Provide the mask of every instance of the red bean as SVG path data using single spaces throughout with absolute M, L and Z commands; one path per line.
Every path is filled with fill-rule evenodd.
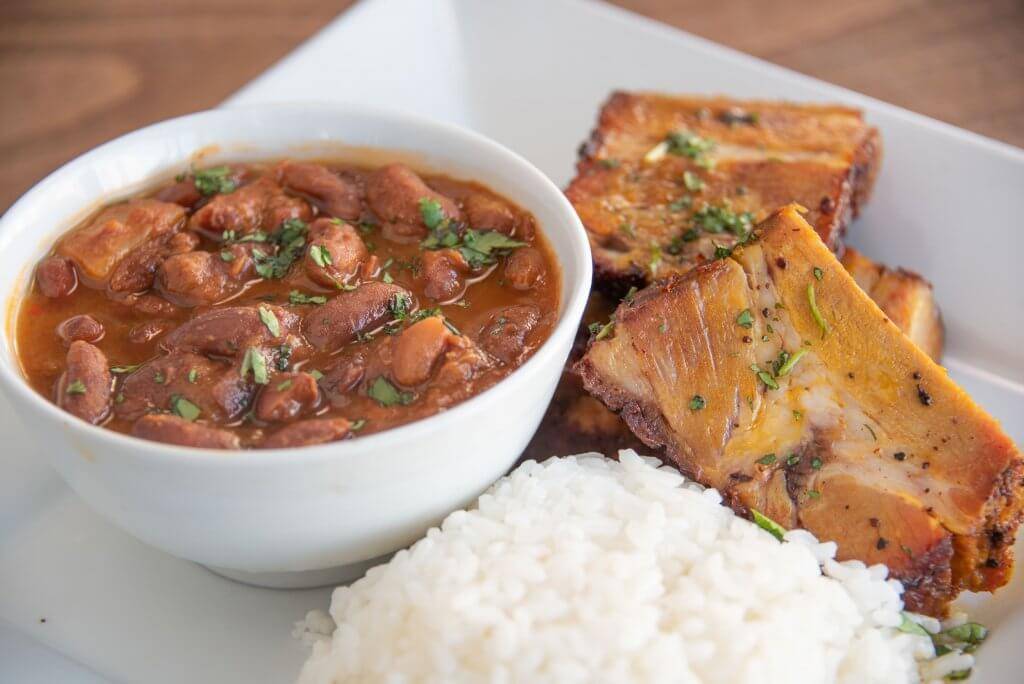
M 294 162 L 288 161 L 279 166 L 279 175 L 284 186 L 311 198 L 327 215 L 350 220 L 357 220 L 361 213 L 361 190 L 354 180 L 343 178 L 331 170 L 319 164 Z
M 110 413 L 112 380 L 105 355 L 96 347 L 84 341 L 73 341 L 70 345 L 66 358 L 66 369 L 57 385 L 57 404 L 66 411 L 92 424 L 101 423 Z
M 266 438 L 259 446 L 263 448 L 287 448 L 320 444 L 342 439 L 348 435 L 352 424 L 344 418 L 324 419 L 310 419 L 297 422 L 280 429 Z
M 430 298 L 436 301 L 449 301 L 458 297 L 465 289 L 465 275 L 469 270 L 468 264 L 458 251 L 450 249 L 425 251 L 421 259 L 421 266 L 420 277 L 425 280 L 424 293 Z
M 44 258 L 37 267 L 36 276 L 37 283 L 43 295 L 50 298 L 59 298 L 71 294 L 77 286 L 77 276 L 74 266 L 69 259 L 58 256 Z
M 132 435 L 145 439 L 188 447 L 226 449 L 240 449 L 239 437 L 225 429 L 220 429 L 189 421 L 177 416 L 166 414 L 149 414 L 136 421 L 132 428 Z
M 505 278 L 514 289 L 525 291 L 533 288 L 544 280 L 546 272 L 545 260 L 539 250 L 531 247 L 521 247 L 513 251 L 507 258 L 504 270 Z
M 367 180 L 366 190 L 368 202 L 372 211 L 387 224 L 402 226 L 401 230 L 384 231 L 386 236 L 400 238 L 398 241 L 405 241 L 409 238 L 417 239 L 427 233 L 421 209 L 421 200 L 431 200 L 438 204 L 444 217 L 455 220 L 461 220 L 461 213 L 455 203 L 449 198 L 429 187 L 415 172 L 402 164 L 394 164 L 380 168 L 371 174 Z
M 481 330 L 478 338 L 480 347 L 506 365 L 516 364 L 528 350 L 527 337 L 540 322 L 540 311 L 532 305 L 513 305 L 499 310 L 493 314 L 488 322 Z
M 329 219 L 318 219 L 309 228 L 308 247 L 303 262 L 304 271 L 311 280 L 325 287 L 335 287 L 346 282 L 360 271 L 360 266 L 369 259 L 370 255 L 358 232 L 349 224 L 339 223 Z
M 414 386 L 430 380 L 432 370 L 444 352 L 453 333 L 445 326 L 442 318 L 438 316 L 431 316 L 412 325 L 391 340 L 392 354 L 392 373 L 395 380 L 404 386 Z
M 401 299 L 410 310 L 413 305 L 412 295 L 397 285 L 375 282 L 368 282 L 349 292 L 342 292 L 322 306 L 308 312 L 303 322 L 303 329 L 309 342 L 319 350 L 336 349 L 349 342 L 359 333 L 375 329 L 394 317 L 393 309 L 397 298 Z
M 319 391 L 316 379 L 308 373 L 284 373 L 276 376 L 273 381 L 261 391 L 255 406 L 255 414 L 258 419 L 267 422 L 286 422 L 314 409 L 319 401 Z

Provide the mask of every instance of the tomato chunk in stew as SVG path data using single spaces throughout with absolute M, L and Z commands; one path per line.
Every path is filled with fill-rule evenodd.
M 18 352 L 25 376 L 35 390 L 80 419 L 125 434 L 181 446 L 227 449 L 296 447 L 350 439 L 428 417 L 489 388 L 521 365 L 549 337 L 559 310 L 560 275 L 556 259 L 532 215 L 478 183 L 422 174 L 400 163 L 373 169 L 347 163 L 289 161 L 233 164 L 191 171 L 138 197 L 107 206 L 66 233 L 40 262 L 17 319 Z

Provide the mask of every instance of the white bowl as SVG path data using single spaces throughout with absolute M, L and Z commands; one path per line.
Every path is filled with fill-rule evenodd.
M 0 387 L 10 398 L 46 457 L 82 498 L 109 520 L 150 545 L 245 581 L 272 586 L 307 586 L 342 580 L 366 568 L 366 562 L 409 544 L 451 510 L 468 504 L 512 465 L 533 434 L 549 402 L 582 315 L 591 279 L 591 258 L 583 226 L 561 191 L 536 168 L 505 148 L 471 131 L 403 115 L 348 106 L 292 104 L 207 111 L 163 122 L 116 139 L 63 166 L 28 192 L 0 220 L 0 295 L 9 305 L 0 345 Z M 557 255 L 562 271 L 561 312 L 551 336 L 522 367 L 487 391 L 434 417 L 350 441 L 292 449 L 227 452 L 186 448 L 146 441 L 92 426 L 60 410 L 26 384 L 15 356 L 13 330 L 18 306 L 36 264 L 62 232 L 100 204 L 118 199 L 186 168 L 199 155 L 204 163 L 276 157 L 371 157 L 374 162 L 399 158 L 423 169 L 481 182 L 533 213 Z

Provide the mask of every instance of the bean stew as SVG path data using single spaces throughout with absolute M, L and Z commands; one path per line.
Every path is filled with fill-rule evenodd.
M 550 334 L 559 311 L 560 273 L 552 252 L 531 214 L 475 182 L 417 173 L 401 163 L 374 168 L 342 163 L 285 160 L 194 169 L 141 196 L 106 206 L 62 236 L 40 264 L 16 320 L 18 355 L 29 384 L 66 411 L 90 423 L 151 440 L 189 446 L 226 449 L 291 447 L 322 443 L 384 430 L 435 414 L 487 389 L 525 362 Z

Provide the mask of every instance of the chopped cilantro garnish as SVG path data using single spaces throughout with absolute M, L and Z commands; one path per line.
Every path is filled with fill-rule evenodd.
M 227 262 L 231 262 L 235 259 L 235 255 L 230 251 L 226 249 L 222 249 L 219 254 L 222 261 Z
M 736 319 L 736 324 L 745 329 L 749 329 L 753 326 L 754 319 L 750 309 L 745 309 L 739 313 Z
M 431 234 L 421 242 L 421 247 L 425 249 L 432 249 L 453 248 L 459 245 L 461 238 L 457 226 L 453 226 L 450 222 L 446 221 L 431 230 Z
M 367 392 L 369 396 L 385 407 L 397 405 L 408 405 L 413 401 L 414 395 L 410 392 L 401 392 L 383 376 L 379 376 L 374 381 L 369 388 Z
M 811 462 L 811 467 L 816 470 L 820 470 L 823 464 L 822 460 L 818 457 L 814 457 Z
M 231 169 L 227 166 L 220 166 L 194 172 L 194 184 L 196 189 L 204 196 L 209 196 L 220 193 L 228 193 L 233 192 L 236 188 L 236 184 L 230 177 Z
M 589 332 L 594 336 L 594 340 L 597 341 L 601 340 L 610 335 L 614 328 L 614 317 L 605 324 L 598 322 L 591 323 L 588 327 Z
M 662 261 L 662 251 L 659 245 L 655 244 L 651 244 L 650 248 L 651 252 L 651 257 L 649 263 L 649 268 L 652 274 L 655 274 Z
M 776 390 L 780 388 L 774 377 L 768 372 L 762 369 L 756 364 L 752 364 L 750 368 L 764 384 L 768 389 Z
M 788 353 L 786 358 L 780 365 L 776 372 L 777 377 L 783 377 L 789 374 L 801 358 L 807 353 L 806 349 L 802 348 L 789 355 Z
M 269 240 L 268 234 L 261 230 L 257 230 L 250 233 L 238 236 L 236 230 L 224 230 L 221 235 L 222 242 L 226 244 L 235 244 L 247 242 L 258 242 L 263 243 Z
M 419 201 L 419 209 L 424 224 L 428 229 L 433 230 L 439 227 L 446 218 L 440 204 L 437 200 L 430 198 L 421 198 Z
M 322 268 L 324 268 L 334 264 L 330 253 L 327 248 L 322 245 L 312 245 L 309 249 L 309 254 L 316 265 Z
M 772 535 L 779 541 L 783 541 L 786 530 L 780 525 L 755 509 L 750 509 L 755 522 L 758 526 Z
M 428 249 L 456 248 L 472 268 L 477 269 L 484 265 L 494 263 L 500 255 L 508 251 L 525 245 L 526 243 L 515 240 L 500 232 L 491 230 L 479 231 L 467 228 L 460 233 L 449 221 L 443 221 L 431 228 L 431 235 L 421 242 L 421 248 Z
M 317 305 L 322 305 L 326 303 L 327 299 L 324 295 L 308 295 L 296 290 L 292 290 L 289 294 L 289 303 L 296 305 L 302 305 L 306 304 Z
M 635 286 L 631 286 L 626 295 L 622 299 L 622 301 L 628 304 L 632 304 L 633 299 L 638 291 L 638 288 Z
M 820 498 L 820 492 L 816 490 L 807 490 L 806 494 L 809 498 L 816 499 Z
M 695 174 L 689 171 L 684 172 L 683 179 L 685 187 L 692 192 L 699 192 L 703 190 L 704 186 L 704 181 Z
M 603 168 L 610 169 L 618 168 L 621 163 L 618 159 L 612 158 L 599 159 L 599 163 Z
M 820 282 L 823 278 L 823 270 L 818 267 L 814 267 L 812 271 L 814 278 Z
M 195 384 L 198 378 L 199 374 L 197 369 L 191 368 L 187 375 L 188 383 Z
M 968 622 L 948 629 L 938 633 L 931 633 L 914 619 L 911 613 L 905 611 L 901 613 L 901 624 L 896 628 L 901 632 L 917 636 L 930 638 L 937 657 L 951 652 L 972 653 L 988 635 L 989 630 L 981 624 L 974 622 Z M 966 679 L 971 675 L 971 668 L 948 673 L 945 677 L 946 680 L 955 681 Z M 912 553 L 908 547 L 903 547 L 904 553 L 912 557 Z
M 901 624 L 896 628 L 901 632 L 927 637 L 931 636 L 929 632 L 924 629 L 920 624 L 912 619 L 906 611 L 901 611 L 901 618 L 902 616 Z
M 307 226 L 303 221 L 296 219 L 288 219 L 282 224 L 282 228 L 268 238 L 268 242 L 276 244 L 279 248 L 276 254 L 267 254 L 258 249 L 253 249 L 252 253 L 255 264 L 255 270 L 260 277 L 267 279 L 280 279 L 286 274 L 291 265 L 298 257 L 305 245 Z
M 86 394 L 87 389 L 84 383 L 81 379 L 76 379 L 67 386 L 66 391 L 67 395 L 82 395 Z
M 801 457 L 797 454 L 794 453 L 789 455 L 789 456 L 786 460 L 786 466 L 794 466 L 800 463 Z
M 514 249 L 525 245 L 526 243 L 514 240 L 504 234 L 497 231 L 484 231 L 466 230 L 462 237 L 462 246 L 458 249 L 471 267 L 476 268 L 486 264 L 493 263 L 498 255 L 508 250 Z
M 697 227 L 709 233 L 715 234 L 727 232 L 736 236 L 743 240 L 749 236 L 754 222 L 754 216 L 751 212 L 735 213 L 728 205 L 718 206 L 706 204 L 694 213 L 692 218 Z
M 679 212 L 688 209 L 692 206 L 693 198 L 687 194 L 667 204 L 667 208 L 673 212 Z
M 769 453 L 756 460 L 756 462 L 763 465 L 770 465 L 776 462 L 776 457 L 774 453 Z
M 405 320 L 409 315 L 412 304 L 411 298 L 406 293 L 396 293 L 391 299 L 389 303 L 389 308 L 392 314 L 394 320 L 399 321 Z
M 732 253 L 732 249 L 721 245 L 715 244 L 714 253 L 713 252 L 714 259 L 718 260 L 728 258 Z
M 698 411 L 704 409 L 706 406 L 706 400 L 700 395 L 694 395 L 691 399 L 689 403 L 689 408 L 693 411 Z
M 947 629 L 932 637 L 934 642 L 947 646 L 952 646 L 960 644 L 965 644 L 969 646 L 973 646 L 981 643 L 987 638 L 989 631 L 985 626 L 975 622 L 968 622 L 963 624 Z
M 110 371 L 115 374 L 126 374 L 131 373 L 135 371 L 143 365 L 141 364 L 130 364 L 132 365 L 115 366 L 111 367 Z
M 278 391 L 284 391 L 288 389 L 292 386 L 293 382 L 291 379 L 287 379 L 277 384 L 276 389 Z
M 421 309 L 417 311 L 409 317 L 410 323 L 415 323 L 427 318 L 435 316 L 442 316 L 441 308 L 435 307 L 428 309 Z
M 269 383 L 269 376 L 265 358 L 262 353 L 258 348 L 250 347 L 245 352 L 240 370 L 240 374 L 243 379 L 247 377 L 251 370 L 254 381 L 258 384 L 265 385 Z
M 388 271 L 384 271 L 381 279 L 383 283 L 387 284 L 391 284 L 395 281 Z
M 668 154 L 687 157 L 694 160 L 699 165 L 705 168 L 710 168 L 713 162 L 705 156 L 715 147 L 714 140 L 703 138 L 687 131 L 676 131 L 668 134 L 665 138 L 646 153 L 643 159 L 645 163 L 656 163 L 662 159 Z
M 686 157 L 700 162 L 707 153 L 714 149 L 716 143 L 711 139 L 702 137 L 686 131 L 677 131 L 669 134 L 665 140 L 668 144 L 667 153 Z
M 821 313 L 817 305 L 813 283 L 808 283 L 807 290 L 807 297 L 812 316 L 821 330 L 823 340 L 829 331 L 829 325 Z
M 276 316 L 272 310 L 267 307 L 260 305 L 258 308 L 258 314 L 261 321 L 273 337 L 280 337 L 280 324 Z
M 171 398 L 170 403 L 172 412 L 182 418 L 190 422 L 194 421 L 200 416 L 201 411 L 197 405 L 180 395 L 174 394 Z
M 157 371 L 154 375 L 154 381 L 158 384 L 165 384 L 165 375 L 161 372 Z
M 307 372 L 317 381 L 321 380 L 325 376 L 322 372 L 316 369 L 312 369 Z

